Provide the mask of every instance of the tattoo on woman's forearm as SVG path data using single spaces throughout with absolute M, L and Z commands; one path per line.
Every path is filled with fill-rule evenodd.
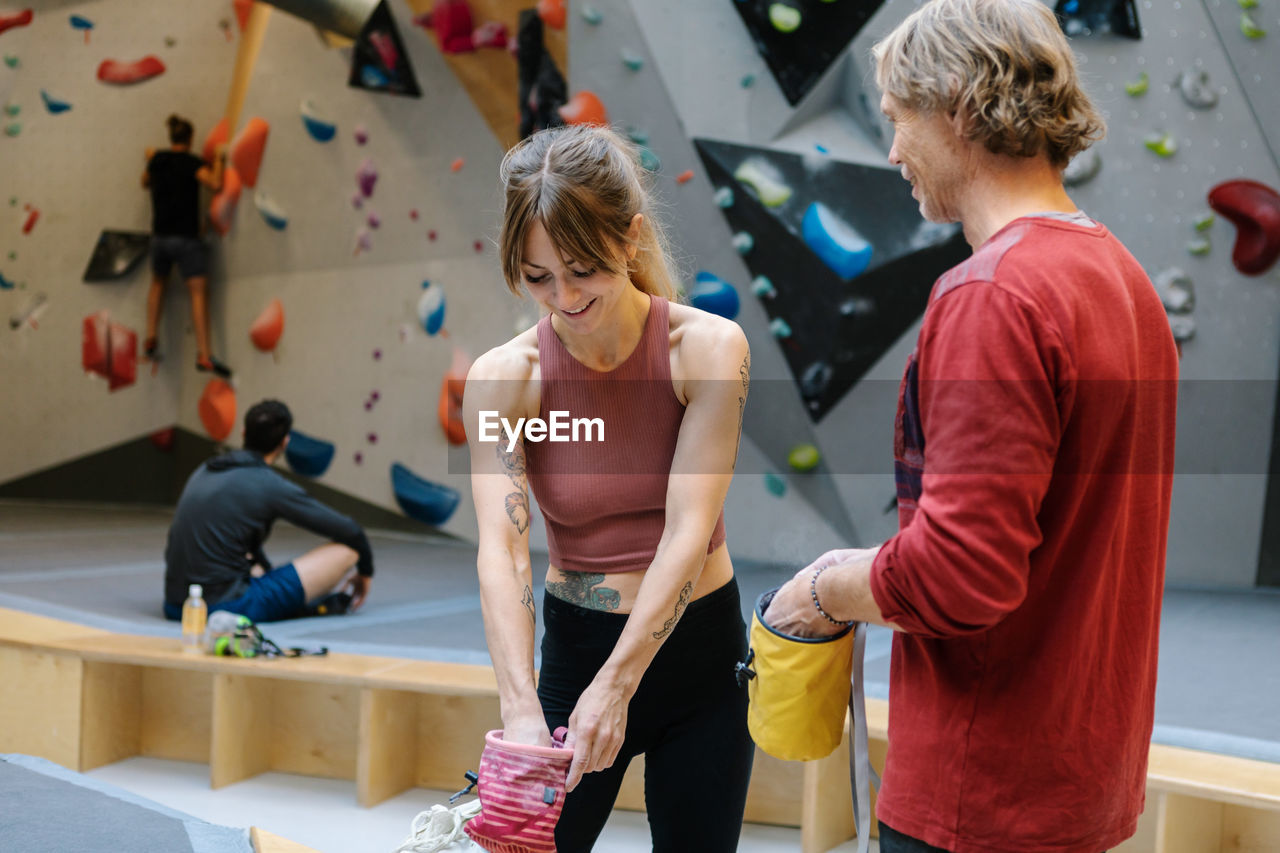
M 735 450 L 734 464 L 736 469 L 736 464 L 740 447 L 741 437 L 744 419 L 745 403 L 748 394 L 750 374 L 750 352 L 745 355 L 742 365 L 740 367 L 740 375 L 742 383 L 742 390 L 739 399 L 739 421 L 737 443 Z
M 519 533 L 523 534 L 529 527 L 529 506 L 527 494 L 523 491 L 517 491 L 507 495 L 505 499 L 505 506 L 507 514 Z
M 526 584 L 523 590 L 522 603 L 526 610 L 532 624 L 536 625 L 536 617 L 533 594 L 530 586 Z
M 621 602 L 621 594 L 619 590 L 598 585 L 606 578 L 603 574 L 594 574 L 575 572 L 563 572 L 564 580 L 547 583 L 545 588 L 548 593 L 564 601 L 590 609 L 606 611 L 616 611 Z
M 664 639 L 671 633 L 687 606 L 694 587 L 693 582 L 686 582 L 675 605 L 673 616 L 665 622 L 663 628 L 659 631 L 651 633 L 654 639 Z
M 523 534 L 529 527 L 530 513 L 527 489 L 526 461 L 522 442 L 508 453 L 499 441 L 495 450 L 504 472 L 516 487 L 516 491 L 509 493 L 505 499 L 505 508 L 509 518 L 519 533 Z

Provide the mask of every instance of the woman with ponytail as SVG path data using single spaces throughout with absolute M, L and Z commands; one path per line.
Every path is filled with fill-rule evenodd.
M 739 838 L 753 751 L 746 727 L 746 693 L 735 682 L 734 664 L 745 655 L 745 628 L 724 530 L 723 507 L 736 459 L 751 364 L 745 335 L 735 323 L 677 302 L 676 279 L 636 148 L 609 128 L 571 126 L 535 133 L 508 152 L 501 167 L 506 200 L 499 248 L 508 289 L 533 299 L 545 313 L 539 323 L 478 359 L 466 381 L 465 410 L 480 538 L 478 568 L 488 645 L 498 679 L 505 742 L 548 746 L 557 727 L 568 726 L 566 745 L 573 749 L 564 808 L 553 837 L 559 853 L 590 850 L 608 817 L 629 761 L 645 755 L 645 798 L 655 851 L 733 851 Z M 544 517 L 548 544 L 540 669 L 535 688 L 533 567 L 529 552 L 530 486 Z
M 202 239 L 199 192 L 202 185 L 216 193 L 221 189 L 226 147 L 219 147 L 212 165 L 191 152 L 193 127 L 189 121 L 175 114 L 165 121 L 172 147 L 158 152 L 149 148 L 146 152 L 147 165 L 142 177 L 142 187 L 150 191 L 153 210 L 152 264 L 153 276 L 147 304 L 147 321 L 144 355 L 155 360 L 158 350 L 157 330 L 167 281 L 175 264 L 188 287 L 197 346 L 196 369 L 230 377 L 231 371 L 210 353 L 207 301 L 208 250 Z

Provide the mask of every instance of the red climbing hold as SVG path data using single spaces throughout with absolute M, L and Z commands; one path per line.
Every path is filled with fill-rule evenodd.
M 137 83 L 159 75 L 167 69 L 161 60 L 152 54 L 133 62 L 122 62 L 115 60 L 104 60 L 99 66 L 97 72 L 97 79 L 103 82 L 124 85 Z
M 472 13 L 467 0 L 437 0 L 431 11 L 430 24 L 435 33 L 438 45 L 444 53 L 453 54 L 473 51 L 475 47 L 473 40 L 473 22 Z
M 82 367 L 85 371 L 97 374 L 104 377 L 108 377 L 109 351 L 109 315 L 105 310 L 85 317 L 82 324 Z
M 22 233 L 25 235 L 31 232 L 39 218 L 41 212 L 36 208 L 30 207 L 27 217 L 22 228 Z
M 250 119 L 231 144 L 230 160 L 244 185 L 255 188 L 269 130 L 269 124 L 262 118 L 256 117 Z
M 104 310 L 85 317 L 82 324 L 82 369 L 107 379 L 111 391 L 133 384 L 136 378 L 137 335 L 134 331 L 120 324 L 112 322 L 108 312 Z
M 152 444 L 159 450 L 167 452 L 172 451 L 175 441 L 175 427 L 169 427 L 153 432 L 149 437 Z
M 254 0 L 233 0 L 233 5 L 239 30 L 243 32 L 248 24 L 248 22 L 253 6 Z
M 565 28 L 567 16 L 564 0 L 538 0 L 536 8 L 538 15 L 546 25 L 554 29 L 561 30 Z
M 224 236 L 229 232 L 241 191 L 241 180 L 234 166 L 228 166 L 224 171 L 222 188 L 210 203 L 210 217 L 212 225 L 219 235 Z
M 274 350 L 283 332 L 284 320 L 284 314 L 281 301 L 276 298 L 265 308 L 251 326 L 249 334 L 254 346 L 261 351 L 270 352 Z
M 607 125 L 608 121 L 607 113 L 601 100 L 596 94 L 588 90 L 583 90 L 573 95 L 565 105 L 561 106 L 558 110 L 560 116 L 568 124 L 582 124 Z
M 230 435 L 234 427 L 236 412 L 236 399 L 234 390 L 226 381 L 214 378 L 207 383 L 198 402 L 198 414 L 205 429 L 215 441 L 222 442 Z
M 1264 274 L 1280 257 L 1280 193 L 1268 186 L 1258 182 L 1246 180 L 1233 180 L 1218 185 L 1209 192 L 1208 201 L 1211 207 L 1237 226 L 1237 235 L 1232 256 L 1233 263 L 1242 274 L 1254 276 Z
M 204 141 L 201 152 L 202 159 L 207 163 L 213 163 L 218 147 L 227 143 L 229 138 L 229 134 L 225 116 L 212 129 Z
M 0 33 L 12 28 L 25 26 L 30 24 L 33 19 L 33 11 L 30 9 L 25 9 L 20 12 L 5 14 L 0 14 Z

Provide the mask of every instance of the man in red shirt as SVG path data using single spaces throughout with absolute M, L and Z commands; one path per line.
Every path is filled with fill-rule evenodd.
M 832 634 L 847 619 L 895 628 L 891 665 L 889 743 L 878 807 L 881 852 L 1098 853 L 1132 835 L 1144 803 L 1173 464 L 1177 358 L 1165 311 L 1142 267 L 1109 231 L 1077 209 L 1064 190 L 1060 175 L 1069 159 L 1103 134 L 1103 123 L 1079 85 L 1073 55 L 1052 13 L 1039 0 L 931 0 L 873 49 L 882 109 L 895 130 L 889 162 L 901 169 L 926 220 L 961 223 L 975 254 L 937 280 L 902 382 L 894 440 L 900 533 L 879 547 L 828 552 L 780 589 L 768 611 L 769 623 L 793 635 Z

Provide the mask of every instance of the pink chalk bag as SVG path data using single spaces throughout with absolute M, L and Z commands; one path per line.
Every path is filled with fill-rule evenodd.
M 465 823 L 464 831 L 478 845 L 491 853 L 555 853 L 554 830 L 564 805 L 566 781 L 574 750 L 563 746 L 567 729 L 561 726 L 553 734 L 553 746 L 547 747 L 502 741 L 502 730 L 488 731 L 478 771 L 478 793 L 481 806 L 479 815 Z

